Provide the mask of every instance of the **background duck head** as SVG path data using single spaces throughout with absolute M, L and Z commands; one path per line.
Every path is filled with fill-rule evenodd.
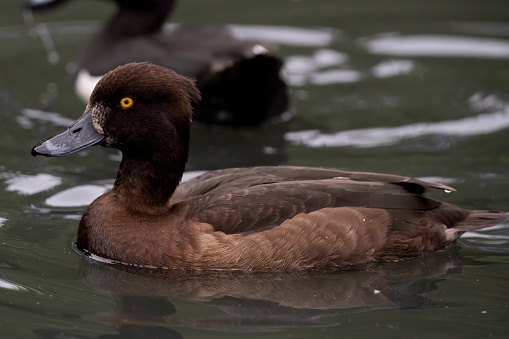
M 180 26 L 166 30 L 163 24 L 177 2 L 173 0 L 152 0 L 144 1 L 122 0 L 113 0 L 117 5 L 118 9 L 84 48 L 76 61 L 76 71 L 73 75 L 75 91 L 80 98 L 87 101 L 96 83 L 104 74 L 122 64 L 137 61 L 148 61 L 174 70 L 189 77 L 195 78 L 203 99 L 195 105 L 194 120 L 205 123 L 237 127 L 258 125 L 269 119 L 276 118 L 287 111 L 289 103 L 286 83 L 281 78 L 282 59 L 274 54 L 277 46 L 265 42 L 250 40 L 241 40 L 234 37 L 226 25 Z M 57 7 L 69 0 L 28 0 L 25 6 L 34 11 Z

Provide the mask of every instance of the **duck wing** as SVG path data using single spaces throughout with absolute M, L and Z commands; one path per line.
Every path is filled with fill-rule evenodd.
M 188 209 L 187 217 L 211 224 L 216 231 L 221 231 L 228 234 L 266 230 L 278 225 L 300 213 L 308 213 L 331 207 L 364 207 L 392 211 L 394 228 L 398 225 L 416 221 L 422 217 L 424 211 L 435 209 L 441 206 L 440 202 L 422 195 L 428 188 L 454 190 L 442 184 L 430 183 L 407 177 L 374 173 L 350 172 L 326 169 L 301 167 L 257 167 L 246 169 L 242 168 L 212 171 L 182 184 L 176 192 L 172 202 L 186 204 Z M 334 211 L 335 219 L 338 212 Z
M 193 196 L 200 195 L 216 190 L 225 190 L 235 188 L 245 188 L 263 184 L 287 182 L 300 181 L 309 181 L 327 179 L 347 179 L 358 182 L 384 183 L 388 183 L 404 187 L 409 191 L 415 193 L 422 193 L 431 188 L 449 191 L 455 191 L 455 189 L 444 184 L 424 181 L 410 177 L 388 174 L 368 172 L 354 172 L 323 168 L 291 166 L 258 166 L 260 167 L 240 168 L 231 168 L 211 171 L 203 174 L 181 184 L 175 193 L 178 200 L 186 199 Z

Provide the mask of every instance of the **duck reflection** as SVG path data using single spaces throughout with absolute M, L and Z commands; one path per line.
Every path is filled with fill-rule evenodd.
M 113 298 L 116 304 L 115 308 L 101 313 L 84 315 L 83 319 L 111 326 L 117 331 L 117 335 L 105 335 L 97 338 L 130 338 L 139 337 L 162 338 L 180 338 L 179 330 L 187 329 L 241 333 L 262 333 L 302 327 L 326 327 L 338 325 L 342 321 L 341 315 L 382 309 L 403 308 L 418 308 L 436 306 L 435 302 L 422 295 L 438 288 L 438 283 L 453 274 L 460 274 L 466 264 L 458 255 L 459 245 L 455 245 L 445 251 L 437 252 L 431 255 L 395 263 L 375 263 L 351 270 L 330 272 L 309 272 L 273 274 L 229 272 L 221 272 L 205 275 L 173 272 L 104 264 L 83 256 L 81 262 L 80 271 L 83 282 L 97 291 Z M 36 333 L 42 338 L 57 338 L 56 333 L 63 335 L 61 331 L 46 330 Z M 190 312 L 192 305 L 197 307 Z

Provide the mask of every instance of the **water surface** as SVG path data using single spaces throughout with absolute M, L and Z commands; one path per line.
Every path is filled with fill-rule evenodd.
M 465 235 L 457 245 L 438 254 L 394 264 L 368 265 L 348 272 L 271 275 L 217 274 L 209 277 L 160 275 L 114 267 L 85 258 L 73 245 L 78 222 L 88 203 L 111 186 L 120 158 L 118 151 L 94 148 L 63 159 L 34 159 L 29 155 L 32 145 L 58 132 L 83 113 L 84 105 L 72 92 L 68 72 L 79 49 L 114 9 L 107 1 L 74 1 L 51 13 L 38 15 L 34 23 L 25 26 L 18 1 L 4 1 L 0 18 L 0 252 L 0 306 L 2 313 L 1 337 L 11 338 L 118 338 L 270 337 L 425 337 L 500 338 L 509 336 L 507 321 L 509 298 L 509 223 Z M 278 164 L 323 166 L 352 170 L 397 173 L 443 182 L 458 189 L 455 193 L 433 193 L 438 197 L 468 208 L 509 210 L 508 184 L 509 80 L 509 5 L 504 1 L 304 1 L 260 1 L 240 5 L 233 1 L 204 2 L 189 0 L 180 2 L 175 18 L 177 22 L 220 22 L 229 24 L 239 37 L 267 39 L 279 43 L 286 61 L 285 76 L 292 89 L 292 119 L 250 130 L 228 130 L 194 126 L 188 171 L 192 173 L 223 167 Z

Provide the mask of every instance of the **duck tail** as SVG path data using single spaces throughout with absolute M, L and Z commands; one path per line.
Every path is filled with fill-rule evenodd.
M 471 210 L 465 219 L 453 227 L 456 230 L 463 232 L 472 231 L 488 227 L 497 225 L 509 220 L 509 212 L 505 212 L 484 210 Z

